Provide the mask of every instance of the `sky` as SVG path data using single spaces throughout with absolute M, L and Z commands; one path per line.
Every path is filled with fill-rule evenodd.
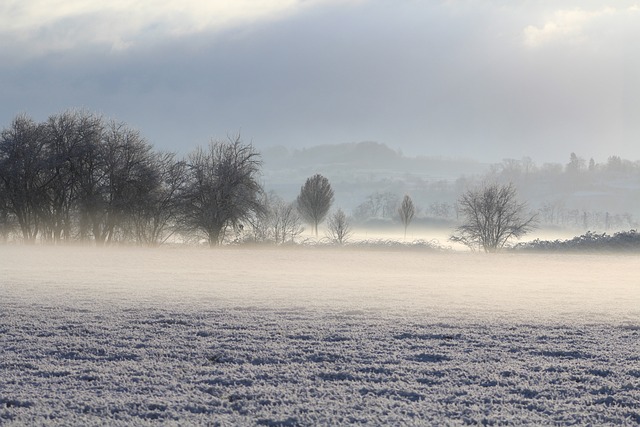
M 640 1 L 416 0 L 180 0 L 112 0 L 104 3 L 79 0 L 2 0 L 0 6 L 0 126 L 5 127 L 21 112 L 40 120 L 70 108 L 82 108 L 125 122 L 137 129 L 158 149 L 186 153 L 199 145 L 240 132 L 244 140 L 261 149 L 280 145 L 291 148 L 365 141 L 381 142 L 408 155 L 473 158 L 485 162 L 527 156 L 538 162 L 568 162 L 570 152 L 602 162 L 612 155 L 640 161 Z

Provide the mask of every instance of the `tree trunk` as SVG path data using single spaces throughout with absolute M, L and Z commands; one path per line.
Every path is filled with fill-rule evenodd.
M 213 229 L 210 229 L 208 233 L 207 232 L 209 239 L 209 246 L 212 248 L 220 245 L 220 237 L 221 229 L 217 228 Z

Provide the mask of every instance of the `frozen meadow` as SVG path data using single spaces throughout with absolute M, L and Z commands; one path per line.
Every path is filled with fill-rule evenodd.
M 503 424 L 604 425 L 640 425 L 640 259 L 637 255 L 497 254 L 448 253 L 425 250 L 231 247 L 214 250 L 178 248 L 142 249 L 0 246 L 0 425 L 188 425 L 193 424 L 282 426 L 359 424 L 382 425 L 495 425 Z

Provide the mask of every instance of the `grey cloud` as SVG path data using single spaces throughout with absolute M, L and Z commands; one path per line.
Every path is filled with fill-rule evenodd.
M 15 68 L 3 63 L 0 69 L 2 79 L 0 121 L 7 124 L 16 113 L 24 110 L 39 118 L 69 107 L 82 106 L 109 114 L 136 126 L 160 148 L 185 151 L 211 138 L 240 130 L 259 147 L 278 145 L 297 146 L 375 140 L 414 154 L 474 157 L 491 161 L 504 158 L 530 156 L 539 161 L 564 161 L 571 151 L 602 159 L 611 154 L 640 158 L 636 142 L 640 134 L 638 95 L 640 80 L 637 47 L 617 45 L 613 50 L 594 52 L 591 45 L 530 50 L 523 45 L 522 30 L 531 23 L 531 16 L 521 9 L 487 3 L 477 6 L 452 7 L 430 2 L 395 2 L 371 1 L 356 6 L 315 8 L 288 20 L 214 33 L 202 33 L 156 43 L 143 43 L 128 51 L 112 52 L 106 46 L 42 57 Z M 537 22 L 544 22 L 544 14 L 537 14 Z

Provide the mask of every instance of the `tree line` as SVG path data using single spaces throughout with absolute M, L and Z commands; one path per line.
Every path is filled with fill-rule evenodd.
M 177 235 L 183 242 L 206 240 L 211 247 L 217 245 L 230 235 L 262 241 L 271 240 L 280 243 L 292 240 L 303 231 L 302 222 L 308 222 L 316 232 L 318 224 L 325 219 L 333 202 L 333 191 L 327 179 L 319 175 L 309 178 L 303 187 L 296 202 L 286 203 L 274 194 L 266 194 L 259 181 L 261 164 L 260 155 L 251 144 L 244 143 L 239 135 L 213 141 L 204 147 L 198 147 L 183 158 L 178 158 L 175 153 L 156 151 L 137 131 L 126 124 L 84 111 L 71 110 L 50 116 L 45 122 L 37 122 L 26 115 L 19 115 L 0 134 L 0 238 L 6 241 L 11 236 L 18 236 L 26 243 L 41 241 L 53 243 L 90 241 L 100 246 L 123 242 L 156 246 Z
M 204 147 L 198 147 L 181 159 L 174 153 L 156 151 L 136 130 L 123 123 L 81 110 L 69 110 L 38 123 L 26 115 L 19 115 L 0 134 L 0 239 L 6 240 L 13 235 L 28 243 L 39 241 L 54 243 L 88 241 L 100 246 L 123 242 L 155 246 L 172 239 L 183 242 L 206 242 L 213 247 L 226 240 L 283 243 L 296 241 L 307 223 L 318 238 L 318 225 L 327 219 L 327 238 L 342 245 L 351 236 L 350 220 L 341 208 L 328 215 L 334 201 L 334 192 L 327 178 L 319 174 L 307 178 L 294 202 L 286 202 L 273 192 L 266 193 L 260 183 L 262 158 L 251 144 L 244 143 L 239 135 L 212 141 Z M 460 223 L 451 240 L 471 248 L 493 252 L 532 230 L 539 221 L 539 215 L 527 213 L 528 206 L 517 201 L 515 178 L 504 184 L 505 171 L 516 169 L 513 164 L 491 180 L 494 184 L 467 189 L 455 203 L 454 209 L 445 204 L 433 204 L 432 210 L 448 216 L 453 209 Z M 401 201 L 392 193 L 376 193 L 355 210 L 363 216 L 376 211 L 395 218 L 403 225 L 404 234 L 419 210 L 408 194 Z M 576 173 L 583 173 L 583 162 L 572 153 L 571 161 Z M 629 166 L 615 159 L 608 162 L 621 168 Z M 599 166 L 589 162 L 593 173 Z M 606 222 L 616 218 L 606 214 Z
M 614 155 L 599 163 L 591 159 L 587 160 L 572 152 L 566 164 L 555 163 L 535 164 L 531 158 L 507 159 L 490 166 L 487 172 L 477 175 L 463 175 L 455 180 L 429 180 L 417 178 L 412 181 L 406 180 L 399 184 L 395 182 L 381 182 L 378 190 L 367 195 L 364 201 L 353 209 L 353 220 L 364 224 L 378 220 L 393 221 L 398 219 L 396 211 L 401 202 L 402 193 L 410 193 L 416 204 L 416 217 L 446 224 L 460 222 L 463 218 L 460 194 L 484 182 L 512 184 L 537 212 L 541 226 L 558 227 L 579 230 L 597 229 L 605 231 L 638 228 L 636 215 L 638 208 L 637 187 L 640 177 L 640 161 L 630 161 Z

